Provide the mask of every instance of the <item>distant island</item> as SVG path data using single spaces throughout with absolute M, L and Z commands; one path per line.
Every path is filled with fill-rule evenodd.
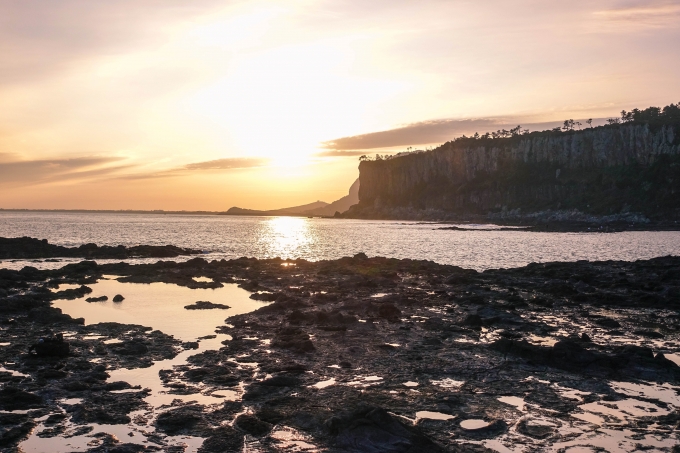
M 233 207 L 224 213 L 219 213 L 223 215 L 254 216 L 320 216 L 331 217 L 338 213 L 346 212 L 351 206 L 359 202 L 359 192 L 360 184 L 358 178 L 351 186 L 347 195 L 332 203 L 327 203 L 319 201 L 299 206 L 292 207 L 273 210 L 256 210 Z

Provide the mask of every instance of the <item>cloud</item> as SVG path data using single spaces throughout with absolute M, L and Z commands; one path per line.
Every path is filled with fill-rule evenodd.
M 19 156 L 13 153 L 1 152 L 0 153 L 0 163 L 7 162 L 9 162 L 19 160 Z
M 234 157 L 236 158 L 227 158 L 193 163 L 163 171 L 147 173 L 140 173 L 121 176 L 120 179 L 136 180 L 141 179 L 151 179 L 172 177 L 185 176 L 195 172 L 206 171 L 218 171 L 261 167 L 267 165 L 271 160 L 264 158 Z
M 183 169 L 188 170 L 219 170 L 245 168 L 260 167 L 266 165 L 269 161 L 268 159 L 260 158 L 226 158 L 222 159 L 194 163 L 184 166 Z
M 365 152 L 361 150 L 356 151 L 352 150 L 348 151 L 331 149 L 331 150 L 320 152 L 313 155 L 316 157 L 323 157 L 321 158 L 330 157 L 353 157 L 360 156 L 365 154 Z
M 120 54 L 133 46 L 158 45 L 162 42 L 171 24 L 190 22 L 193 18 L 225 5 L 218 0 L 199 0 L 188 2 L 177 0 L 150 0 L 142 2 L 131 0 L 102 1 L 76 0 L 45 1 L 39 0 L 23 0 L 19 2 L 0 2 L 0 52 L 13 57 L 0 60 L 0 83 L 23 83 L 28 79 L 44 76 L 67 69 L 74 63 L 96 56 L 107 56 Z
M 108 165 L 123 159 L 118 157 L 102 157 L 98 156 L 52 159 L 28 160 L 15 160 L 3 161 L 0 154 L 0 185 L 30 185 L 75 180 L 89 179 L 106 175 L 131 168 L 131 165 L 122 165 L 112 166 Z M 13 155 L 4 154 L 11 159 Z
M 596 17 L 604 20 L 614 26 L 620 25 L 630 32 L 631 28 L 659 28 L 669 26 L 676 27 L 680 16 L 680 2 L 676 0 L 674 1 L 652 1 L 636 2 L 623 6 L 594 12 Z
M 455 136 L 475 128 L 480 129 L 488 128 L 496 123 L 492 120 L 448 120 L 444 119 L 414 123 L 406 126 L 389 130 L 341 138 L 321 143 L 325 148 L 336 150 L 360 150 L 420 144 L 445 142 Z
M 464 134 L 473 135 L 476 131 L 481 134 L 501 129 L 509 129 L 521 125 L 525 128 L 533 131 L 550 129 L 562 125 L 562 121 L 544 122 L 527 122 L 527 118 L 516 117 L 510 118 L 454 119 L 444 119 L 420 122 L 389 130 L 341 138 L 324 142 L 321 145 L 329 150 L 316 155 L 323 157 L 350 156 L 365 154 L 361 150 L 385 148 L 401 146 L 435 144 L 444 143 Z M 592 120 L 594 125 L 605 123 L 605 119 L 600 118 Z

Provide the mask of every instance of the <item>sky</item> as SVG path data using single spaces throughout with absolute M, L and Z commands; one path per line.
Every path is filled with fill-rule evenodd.
M 558 2 L 530 0 L 311 1 L 125 0 L 9 0 L 0 4 L 0 208 L 222 210 L 235 206 L 256 209 L 271 209 L 341 198 L 358 176 L 358 155 L 434 147 L 458 136 L 520 125 L 540 131 L 570 119 L 594 118 L 595 125 L 623 110 L 680 102 L 680 26 L 680 0 L 621 1 L 615 0 Z

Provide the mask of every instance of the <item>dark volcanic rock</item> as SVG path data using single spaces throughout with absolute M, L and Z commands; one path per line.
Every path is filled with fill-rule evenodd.
M 609 318 L 599 318 L 594 321 L 597 325 L 608 328 L 617 328 L 621 327 L 621 324 L 617 321 L 613 319 Z
M 224 304 L 218 304 L 207 301 L 198 301 L 193 304 L 183 307 L 188 310 L 197 310 L 218 309 L 228 309 L 232 307 Z
M 222 426 L 211 431 L 210 434 L 199 449 L 197 453 L 215 453 L 234 452 L 241 451 L 243 447 L 243 434 L 229 426 Z
M 145 354 L 149 351 L 148 347 L 143 340 L 138 339 L 134 339 L 129 341 L 125 341 L 119 344 L 115 344 L 111 345 L 111 349 L 115 351 L 116 353 L 124 355 L 141 355 Z
M 398 322 L 401 314 L 401 310 L 400 310 L 391 303 L 380 304 L 380 306 L 378 309 L 378 315 L 382 318 L 386 319 L 392 322 Z
M 0 448 L 8 447 L 16 444 L 28 436 L 33 429 L 35 425 L 34 421 L 29 420 L 29 416 L 25 414 L 4 413 L 0 415 Z
M 271 424 L 263 421 L 254 416 L 250 415 L 239 415 L 234 422 L 234 426 L 243 431 L 251 435 L 258 437 L 264 436 L 271 430 L 272 426 Z
M 170 435 L 176 435 L 182 433 L 188 434 L 197 428 L 204 428 L 207 426 L 203 416 L 203 407 L 198 405 L 193 405 L 169 410 L 160 414 L 156 421 L 156 426 L 162 431 Z
M 381 408 L 368 406 L 364 406 L 352 411 L 339 414 L 329 419 L 326 424 L 337 446 L 352 451 L 371 453 L 394 452 L 394 453 L 419 451 L 438 452 L 443 450 L 427 438 L 413 429 L 404 425 Z
M 0 270 L 0 358 L 11 371 L 0 372 L 0 389 L 17 389 L 31 406 L 29 414 L 0 414 L 0 449 L 17 452 L 18 444 L 37 423 L 40 436 L 87 435 L 85 423 L 133 423 L 149 431 L 147 446 L 136 446 L 108 435 L 105 427 L 93 434 L 91 451 L 181 451 L 180 440 L 167 437 L 170 433 L 206 438 L 200 452 L 240 451 L 246 446 L 272 452 L 281 448 L 281 430 L 294 440 L 314 444 L 319 451 L 485 451 L 480 442 L 493 437 L 545 452 L 564 440 L 559 429 L 569 422 L 569 440 L 586 443 L 593 427 L 570 419 L 595 402 L 614 409 L 619 401 L 639 399 L 642 416 L 626 414 L 626 426 L 606 417 L 600 436 L 618 436 L 613 444 L 629 450 L 650 448 L 646 432 L 669 443 L 680 418 L 670 402 L 657 398 L 653 385 L 680 385 L 680 372 L 675 363 L 680 337 L 680 258 L 670 257 L 632 262 L 592 262 L 532 264 L 522 268 L 467 271 L 430 262 L 366 257 L 317 262 L 248 259 L 140 264 L 83 262 L 53 270 Z M 49 305 L 58 295 L 49 291 L 61 284 L 94 284 L 101 275 L 119 275 L 118 281 L 163 282 L 198 288 L 195 277 L 209 277 L 215 286 L 239 281 L 262 294 L 276 294 L 276 301 L 252 312 L 230 317 L 216 331 L 231 336 L 215 349 L 191 351 L 186 362 L 158 372 L 168 394 L 220 396 L 229 389 L 246 391 L 241 401 L 215 400 L 213 407 L 177 402 L 152 410 L 144 400 L 150 391 L 119 382 L 106 382 L 117 368 L 149 367 L 154 361 L 175 357 L 183 348 L 198 347 L 210 335 L 187 344 L 148 327 L 110 323 L 82 326 Z M 70 354 L 64 357 L 27 355 L 27 347 L 48 330 L 69 333 Z M 464 431 L 459 421 L 472 418 L 492 421 L 491 427 Z M 436 411 L 456 418 L 435 421 L 415 414 L 420 411 Z M 523 412 L 500 396 L 520 397 L 527 403 Z M 621 390 L 626 383 L 644 386 L 646 396 Z M 596 322 L 608 318 L 620 324 L 615 331 Z M 82 298 L 87 292 L 78 290 L 59 294 Z M 82 401 L 68 404 L 64 398 L 77 398 Z M 507 437 L 498 437 L 513 426 Z
M 98 246 L 94 244 L 86 244 L 76 248 L 70 248 L 49 244 L 46 239 L 41 240 L 27 237 L 20 238 L 0 238 L 0 259 L 27 259 L 65 257 L 111 259 L 123 259 L 133 257 L 156 258 L 169 258 L 184 255 L 201 254 L 200 250 L 185 249 L 169 245 L 163 246 L 153 246 L 143 245 L 131 247 L 119 246 Z
M 278 331 L 271 343 L 272 347 L 287 349 L 298 353 L 313 352 L 315 348 L 308 334 L 304 332 L 300 329 L 295 327 L 287 327 Z
M 64 357 L 69 355 L 70 347 L 68 343 L 64 341 L 63 337 L 60 333 L 56 335 L 50 335 L 39 338 L 37 342 L 33 344 L 29 347 L 29 353 L 35 351 L 35 354 L 41 357 Z
M 18 410 L 22 410 L 40 407 L 44 405 L 43 398 L 38 395 L 24 391 L 18 388 L 9 386 L 6 386 L 2 389 L 0 389 L 0 408 L 7 411 Z
M 108 297 L 106 296 L 102 296 L 98 297 L 92 297 L 86 298 L 86 302 L 101 302 L 108 301 Z

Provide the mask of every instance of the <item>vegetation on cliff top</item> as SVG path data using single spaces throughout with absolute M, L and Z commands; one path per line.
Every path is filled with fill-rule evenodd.
M 492 143 L 500 145 L 506 144 L 508 145 L 518 139 L 531 138 L 543 136 L 554 136 L 573 133 L 584 129 L 584 125 L 572 119 L 564 120 L 563 126 L 547 130 L 531 132 L 520 125 L 509 130 L 503 129 L 482 134 L 476 133 L 470 137 L 463 135 L 441 145 L 437 149 L 449 147 L 454 144 L 458 146 L 483 146 Z M 653 132 L 664 126 L 675 126 L 680 125 L 680 102 L 676 104 L 670 104 L 662 108 L 658 107 L 651 107 L 641 110 L 636 108 L 628 112 L 623 110 L 620 118 L 609 118 L 606 125 L 592 127 L 592 118 L 586 121 L 587 129 L 617 128 L 621 125 L 647 125 Z M 361 156 L 358 160 L 363 161 L 390 159 L 406 155 L 425 152 L 421 150 L 416 150 L 398 153 L 394 155 L 384 155 L 376 154 L 374 158 L 366 155 Z

